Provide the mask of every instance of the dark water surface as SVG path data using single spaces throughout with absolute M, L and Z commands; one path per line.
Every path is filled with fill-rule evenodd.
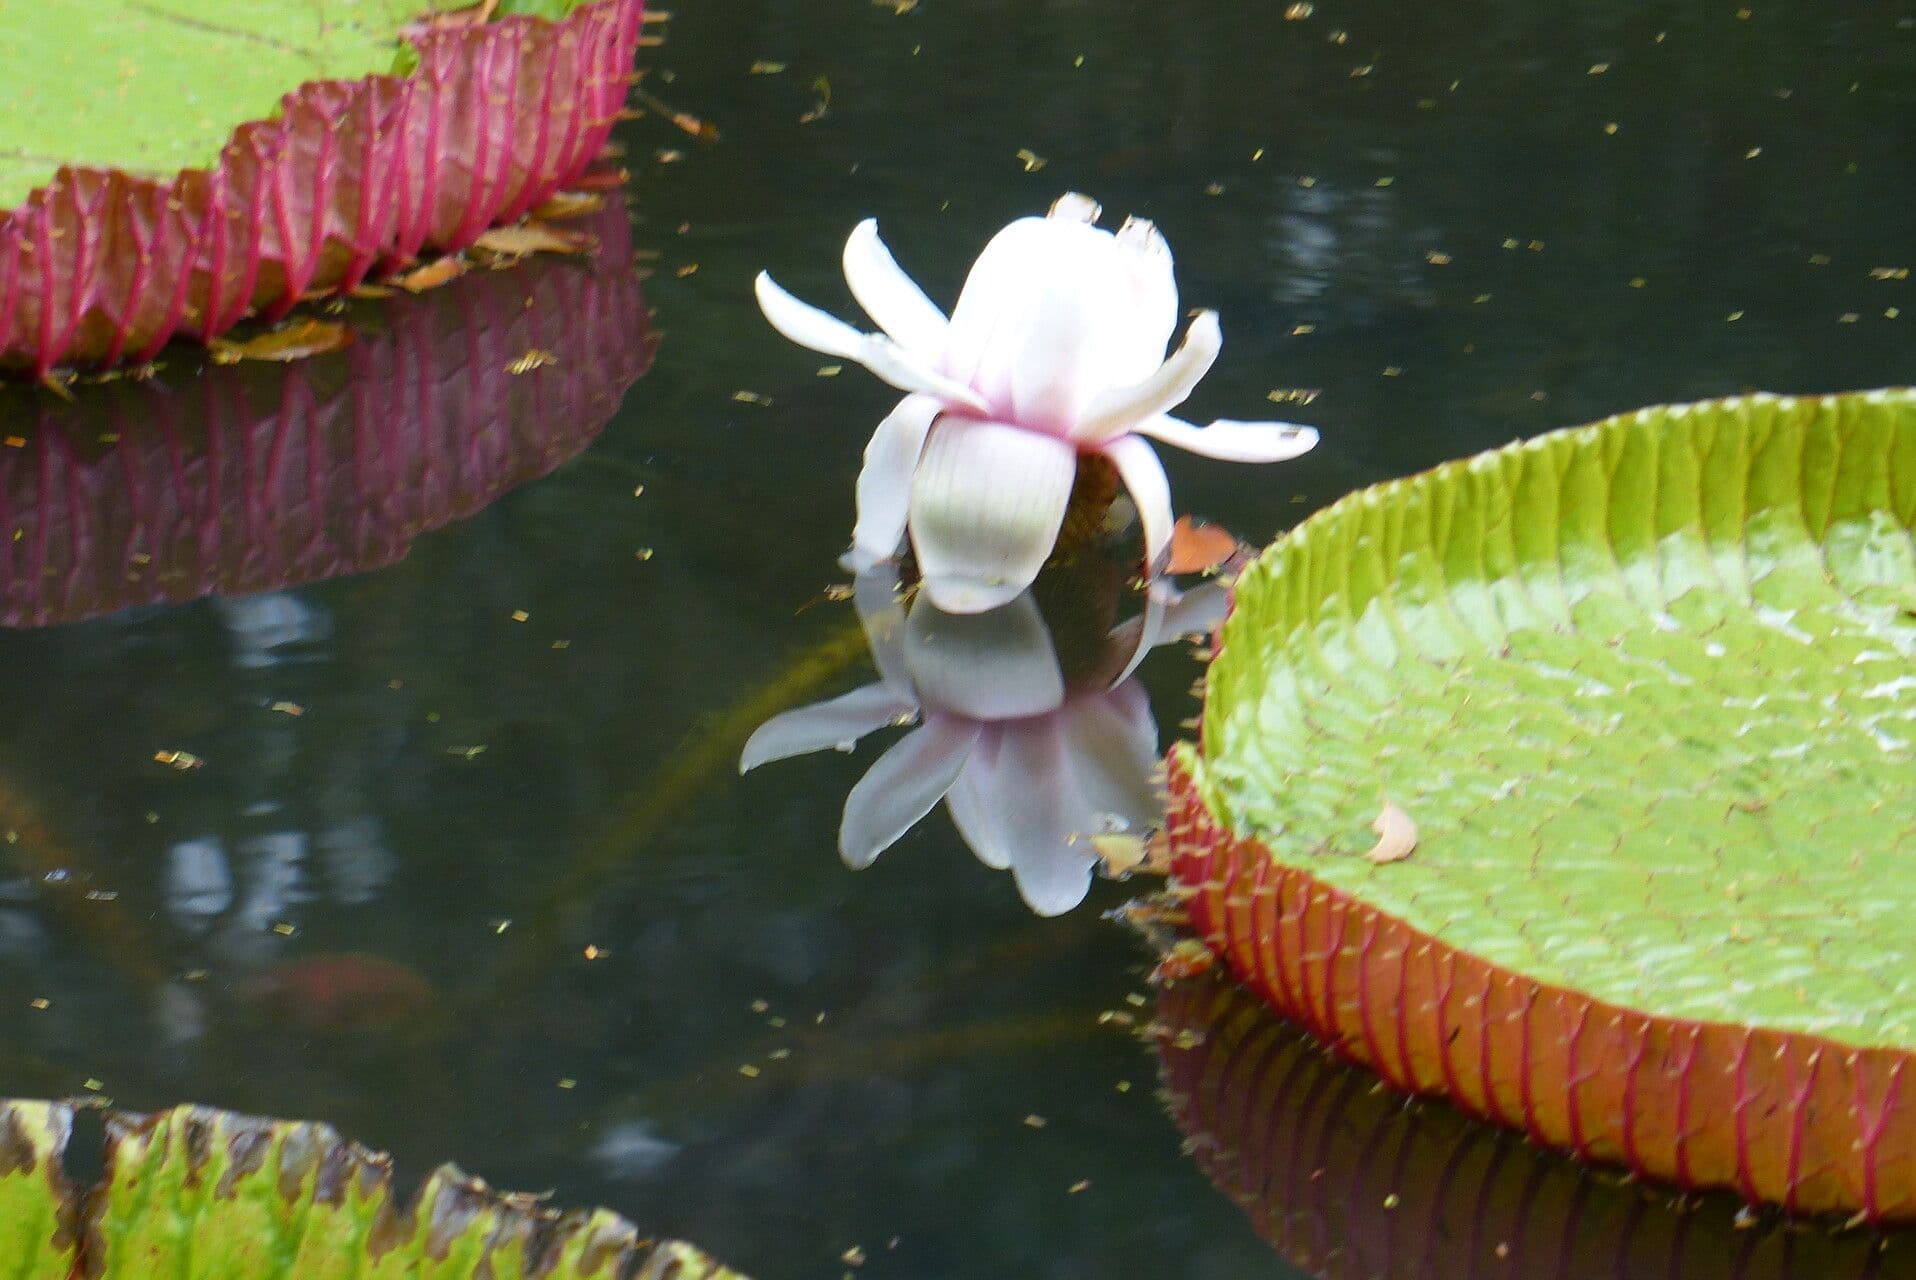
M 868 682 L 845 603 L 814 604 L 848 535 L 859 451 L 894 393 L 779 341 L 750 301 L 761 266 L 801 296 L 851 313 L 836 261 L 851 225 L 875 214 L 904 265 L 947 302 L 988 234 L 1072 188 L 1155 220 L 1171 239 L 1186 300 L 1220 310 L 1228 342 L 1188 415 L 1259 417 L 1272 390 L 1318 393 L 1276 412 L 1323 428 L 1315 454 L 1264 470 L 1164 453 L 1177 502 L 1260 542 L 1349 488 L 1616 409 L 1758 388 L 1804 393 L 1908 381 L 1916 327 L 1916 4 L 1383 4 L 1268 4 L 813 0 L 704 5 L 684 3 L 647 85 L 723 132 L 706 146 L 650 118 L 623 126 L 637 248 L 661 255 L 639 299 L 613 223 L 598 265 L 550 261 L 370 313 L 361 344 L 290 374 L 244 366 L 150 388 L 102 387 L 69 412 L 38 392 L 0 391 L 8 528 L 6 620 L 47 625 L 0 634 L 0 816 L 16 835 L 0 856 L 0 1096 L 103 1091 L 136 1108 L 184 1100 L 331 1121 L 420 1173 L 441 1159 L 698 1241 L 764 1280 L 824 1277 L 1226 1277 L 1299 1275 L 1258 1236 L 1286 1207 L 1272 1183 L 1216 1193 L 1157 1095 L 1157 1054 L 1099 1016 L 1151 1017 L 1137 942 L 1099 917 L 1129 891 L 1102 884 L 1076 913 L 1040 921 L 959 843 L 941 809 L 859 875 L 834 855 L 839 808 L 876 751 L 808 756 L 735 777 L 738 746 L 763 715 Z M 1596 1275 L 1916 1275 L 1908 1247 L 1812 1256 L 1773 1233 L 1713 1230 Z M 1579 1191 L 1536 1198 L 1551 1239 L 1483 1274 L 1554 1276 L 1641 1231 L 1682 1236 L 1660 1200 L 1579 1217 Z M 1189 713 L 1190 657 L 1169 647 L 1142 668 L 1166 739 Z M 1347 1249 L 1321 1232 L 1289 1254 L 1326 1273 Z M 1389 1275 L 1462 1274 L 1424 1265 L 1413 1238 Z M 1359 1206 L 1333 1218 L 1357 1242 L 1377 1235 Z M 1549 1162 L 1521 1186 L 1585 1185 Z M 559 361 L 516 377 L 501 368 L 535 349 Z

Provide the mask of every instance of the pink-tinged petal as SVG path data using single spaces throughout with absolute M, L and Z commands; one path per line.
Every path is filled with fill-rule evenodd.
M 1229 592 L 1223 581 L 1207 581 L 1181 593 L 1169 580 L 1159 579 L 1147 585 L 1143 613 L 1113 628 L 1109 639 L 1114 646 L 1130 648 L 1130 655 L 1120 674 L 1111 682 L 1114 687 L 1129 678 L 1151 649 L 1183 637 L 1211 633 L 1224 621 L 1230 606 Z
M 1122 481 L 1137 508 L 1145 546 L 1145 578 L 1157 577 L 1168 558 L 1173 527 L 1173 516 L 1168 479 L 1160 462 L 1148 443 L 1138 436 L 1124 436 L 1105 445 L 1102 452 L 1116 464 Z
M 977 613 L 1005 604 L 1030 585 L 1050 553 L 1063 519 L 1076 472 L 1076 451 L 1059 439 L 1004 424 L 947 416 L 935 423 L 915 475 L 908 519 L 912 542 L 931 603 L 950 613 Z
M 1127 386 L 1110 389 L 1094 398 L 1073 433 L 1077 440 L 1092 442 L 1108 439 L 1134 429 L 1137 424 L 1168 411 L 1186 399 L 1214 362 L 1221 348 L 1221 332 L 1215 312 L 1206 310 L 1193 319 L 1182 345 L 1148 377 Z
M 1058 715 L 1065 753 L 1079 792 L 1094 814 L 1095 830 L 1137 830 L 1160 822 L 1164 811 L 1153 777 L 1159 762 L 1157 726 L 1146 691 L 1140 681 L 1130 680 L 1110 689 L 1072 699 Z
M 904 272 L 878 234 L 876 220 L 867 219 L 854 228 L 845 247 L 842 264 L 854 298 L 880 328 L 904 348 L 925 361 L 936 360 L 943 352 L 948 324 L 947 317 Z
M 742 752 L 738 770 L 742 774 L 762 764 L 826 749 L 849 750 L 858 739 L 881 728 L 907 723 L 917 715 L 917 704 L 907 693 L 880 683 L 860 688 L 835 698 L 782 713 L 766 721 L 752 734 Z
M 864 451 L 864 462 L 856 483 L 856 521 L 853 536 L 853 549 L 874 562 L 895 556 L 904 541 L 913 477 L 933 422 L 944 406 L 933 396 L 916 394 L 905 397 L 879 425 Z
M 775 329 L 790 340 L 809 349 L 859 363 L 882 380 L 901 390 L 931 394 L 951 405 L 986 413 L 986 401 L 968 386 L 943 375 L 883 335 L 864 334 L 813 305 L 801 301 L 773 281 L 769 274 L 762 271 L 755 280 L 755 294 L 763 312 Z
M 1309 451 L 1319 442 L 1319 432 L 1311 427 L 1279 422 L 1249 422 L 1220 419 L 1203 428 L 1165 414 L 1143 420 L 1134 430 L 1174 447 L 1206 457 L 1235 462 L 1264 463 L 1288 460 Z
M 1088 837 L 1099 830 L 1089 806 L 1079 796 L 1059 727 L 1053 716 L 987 729 L 947 798 L 952 818 L 963 839 L 986 866 L 1012 870 L 1024 900 L 1039 915 L 1059 915 L 1083 901 L 1096 859 Z
M 979 731 L 971 723 L 937 716 L 899 740 L 879 758 L 848 794 L 838 839 L 841 856 L 848 866 L 861 870 L 926 815 L 951 788 L 967 758 Z
M 915 689 L 924 705 L 977 721 L 995 721 L 1030 717 L 1056 710 L 1065 700 L 1065 685 L 1048 628 L 1032 595 L 1027 591 L 1005 605 L 983 613 L 963 614 L 944 612 L 923 595 L 913 605 L 906 628 L 905 659 Z
M 1048 218 L 1095 225 L 1102 217 L 1102 207 L 1092 198 L 1079 192 L 1067 192 L 1054 201 L 1047 214 Z

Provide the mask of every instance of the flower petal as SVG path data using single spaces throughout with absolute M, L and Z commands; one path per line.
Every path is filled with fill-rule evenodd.
M 915 716 L 919 707 L 907 693 L 881 683 L 859 688 L 841 696 L 778 714 L 760 725 L 746 742 L 739 764 L 740 774 L 766 763 L 826 749 L 849 749 L 858 739 L 881 728 L 895 725 Z
M 1168 557 L 1173 526 L 1173 516 L 1168 479 L 1160 462 L 1148 443 L 1140 437 L 1126 435 L 1103 446 L 1102 452 L 1116 464 L 1121 478 L 1137 508 L 1145 545 L 1144 567 L 1147 580 L 1158 576 Z
M 1178 349 L 1148 377 L 1136 383 L 1107 391 L 1094 398 L 1072 434 L 1080 441 L 1101 441 L 1133 429 L 1137 424 L 1169 410 L 1186 399 L 1213 364 L 1221 348 L 1221 332 L 1215 312 L 1205 310 L 1194 319 Z
M 944 376 L 883 335 L 864 334 L 830 314 L 796 298 L 774 282 L 768 273 L 761 272 L 755 280 L 755 292 L 762 311 L 775 329 L 791 341 L 815 351 L 860 363 L 882 380 L 901 390 L 931 394 L 952 405 L 987 413 L 987 401 L 967 385 Z
M 906 627 L 905 658 L 916 692 L 925 705 L 978 721 L 1017 719 L 1053 712 L 1065 702 L 1065 685 L 1049 630 L 1033 596 L 1026 591 L 1007 604 L 983 613 L 962 614 L 943 611 L 924 595 L 915 600 Z
M 930 428 L 944 406 L 936 397 L 915 393 L 904 398 L 879 425 L 864 451 L 864 462 L 856 483 L 856 520 L 853 536 L 854 551 L 871 562 L 895 557 L 904 539 L 913 477 Z
M 1218 420 L 1204 428 L 1166 415 L 1157 415 L 1137 424 L 1135 431 L 1191 453 L 1226 461 L 1261 463 L 1288 460 L 1307 452 L 1318 443 L 1319 434 L 1315 428 L 1280 422 L 1253 422 Z
M 884 332 L 917 357 L 931 362 L 942 355 L 948 324 L 947 317 L 900 267 L 879 235 L 875 219 L 866 219 L 857 225 L 846 242 L 842 264 L 853 296 Z
M 1095 826 L 1090 835 L 1109 829 L 1137 830 L 1162 820 L 1163 810 L 1153 776 L 1159 762 L 1157 725 L 1143 683 L 1132 679 L 1105 691 L 1073 698 L 1058 715 L 1065 753 L 1079 792 L 1092 812 Z
M 947 416 L 934 425 L 914 478 L 909 518 L 910 535 L 932 604 L 951 613 L 976 613 L 1005 604 L 1031 584 L 1052 549 L 1067 506 L 1076 470 L 1076 451 L 1062 440 L 1009 425 Z
M 952 787 L 979 733 L 975 724 L 947 717 L 935 717 L 897 742 L 881 756 L 848 794 L 839 835 L 840 855 L 849 866 L 861 870 L 927 814 Z
M 1038 915 L 1057 915 L 1078 905 L 1088 890 L 1096 855 L 1086 837 L 1096 830 L 1090 807 L 1078 796 L 1059 725 L 1052 716 L 986 730 L 947 798 L 952 818 L 964 841 L 988 867 L 1012 870 L 1024 900 Z

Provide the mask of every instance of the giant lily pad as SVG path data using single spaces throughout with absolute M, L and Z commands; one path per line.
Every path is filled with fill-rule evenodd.
M 275 317 L 312 289 L 345 289 L 428 248 L 460 249 L 494 222 L 513 220 L 579 173 L 601 149 L 623 100 L 642 18 L 643 0 L 566 0 L 559 21 L 480 6 L 418 22 L 427 0 L 269 0 L 238 6 L 214 0 L 55 0 L 0 7 L 0 46 L 7 49 L 17 97 L 0 128 L 0 365 L 44 374 L 53 365 L 144 358 L 177 332 L 204 339 L 225 331 L 251 310 Z
M 535 1196 L 498 1193 L 449 1164 L 432 1173 L 408 1201 L 397 1197 L 389 1158 L 346 1141 L 324 1124 L 259 1119 L 190 1105 L 152 1115 L 108 1114 L 104 1175 L 89 1191 L 72 1185 L 62 1165 L 74 1126 L 74 1111 L 65 1104 L 0 1100 L 0 1269 L 23 1280 L 57 1280 L 82 1275 L 111 1280 L 156 1276 L 263 1279 L 321 1277 L 560 1280 L 639 1278 L 643 1280 L 744 1280 L 686 1244 L 643 1239 L 631 1224 L 605 1210 L 559 1214 Z
M 1839 1210 L 1883 1221 L 1916 1215 L 1916 782 L 1916 393 L 1883 391 L 1803 400 L 1763 396 L 1646 410 L 1514 446 L 1355 494 L 1304 522 L 1244 575 L 1207 684 L 1202 745 L 1173 754 L 1173 838 L 1196 929 L 1270 1002 L 1404 1090 L 1445 1093 L 1465 1109 L 1560 1147 L 1691 1186 L 1719 1186 L 1799 1211 Z M 1385 798 L 1418 829 L 1409 857 L 1369 858 Z

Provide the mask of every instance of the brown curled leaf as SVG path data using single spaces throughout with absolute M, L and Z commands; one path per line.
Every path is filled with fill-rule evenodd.
M 247 360 L 292 361 L 339 350 L 351 344 L 353 336 L 347 326 L 340 322 L 305 318 L 296 320 L 241 342 L 216 339 L 209 344 L 215 363 L 229 364 Z
M 1416 847 L 1418 836 L 1416 825 L 1406 812 L 1385 796 L 1382 810 L 1370 827 L 1380 837 L 1375 846 L 1364 855 L 1370 862 L 1380 865 L 1404 860 L 1410 856 Z

